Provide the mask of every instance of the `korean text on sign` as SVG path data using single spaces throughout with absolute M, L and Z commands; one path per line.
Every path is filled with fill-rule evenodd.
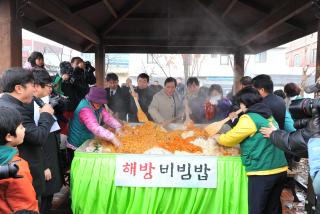
M 116 186 L 154 187 L 175 187 L 198 188 L 215 188 L 217 184 L 217 161 L 216 157 L 201 156 L 203 157 L 195 156 L 168 156 L 146 155 L 118 155 L 116 158 L 116 173 L 115 182 Z

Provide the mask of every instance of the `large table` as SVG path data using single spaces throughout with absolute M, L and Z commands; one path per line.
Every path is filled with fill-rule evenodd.
M 74 214 L 100 214 L 108 213 L 112 214 L 133 213 L 185 213 L 189 214 L 193 213 L 234 214 L 248 213 L 247 185 L 247 177 L 243 166 L 242 166 L 240 157 L 219 157 L 217 162 L 218 178 L 217 188 L 213 189 L 197 188 L 152 188 L 130 187 L 117 187 L 114 185 L 115 169 L 115 162 L 117 154 L 103 153 L 89 153 L 80 151 L 76 151 L 72 164 L 71 173 L 71 183 L 72 209 Z

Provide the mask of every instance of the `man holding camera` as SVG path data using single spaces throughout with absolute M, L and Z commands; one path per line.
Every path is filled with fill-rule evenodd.
M 320 203 L 319 199 L 320 195 L 320 174 L 318 173 L 320 169 L 320 111 L 320 100 L 305 99 L 293 100 L 289 108 L 289 109 L 294 119 L 296 119 L 295 124 L 297 131 L 289 133 L 285 131 L 281 130 L 277 130 L 273 127 L 265 127 L 260 129 L 260 131 L 265 137 L 270 138 L 271 142 L 276 146 L 287 153 L 294 155 L 301 158 L 309 158 L 310 174 L 313 181 L 313 185 L 314 191 L 317 196 L 317 209 L 316 213 L 320 213 Z
M 73 112 L 76 108 L 81 100 L 82 100 L 89 91 L 89 85 L 96 84 L 96 79 L 94 75 L 95 68 L 91 66 L 90 62 L 85 62 L 79 57 L 74 57 L 71 59 L 71 63 L 65 62 L 60 63 L 60 73 L 62 77 L 61 87 L 61 91 L 69 98 L 69 102 L 67 110 Z

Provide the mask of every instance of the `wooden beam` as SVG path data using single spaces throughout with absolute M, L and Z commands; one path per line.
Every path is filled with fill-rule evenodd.
M 262 52 L 272 48 L 277 47 L 284 44 L 289 42 L 295 40 L 312 33 L 317 31 L 317 24 L 315 23 L 311 23 L 310 25 L 306 26 L 306 31 L 303 31 L 303 32 L 296 29 L 286 33 L 274 39 L 268 41 L 263 44 L 254 44 L 250 45 L 250 48 L 247 48 L 242 51 L 244 51 L 248 54 L 254 54 Z
M 233 47 L 167 47 L 163 46 L 159 47 L 147 46 L 105 46 L 106 53 L 153 53 L 174 54 L 186 53 L 195 54 L 212 54 L 216 53 L 223 54 L 231 54 L 235 52 L 235 48 Z
M 212 18 L 210 19 L 212 23 L 213 24 L 217 26 L 216 28 L 220 30 L 219 31 L 226 35 L 229 39 L 236 41 L 238 41 L 238 38 L 233 30 L 229 28 L 225 22 L 216 14 L 218 14 L 212 6 L 213 5 L 209 5 L 209 7 L 206 6 L 202 4 L 199 0 L 195 0 L 195 1 L 200 9 L 208 16 Z
M 103 0 L 103 2 L 106 6 L 115 19 L 119 18 L 118 17 L 117 13 L 108 0 Z
M 240 87 L 240 80 L 244 75 L 244 65 L 245 57 L 244 53 L 239 50 L 235 52 L 234 57 L 234 66 L 233 73 L 234 71 L 233 87 L 233 91 L 235 95 L 241 88 Z
M 1 0 L 0 3 L 0 44 L 1 55 L 0 56 L 0 74 L 7 69 L 11 67 L 21 67 L 22 61 L 22 33 L 21 24 L 16 14 L 17 12 L 17 1 L 7 0 Z
M 320 76 L 320 21 L 318 21 L 317 29 L 318 35 L 317 42 L 317 46 L 316 61 L 316 67 L 315 82 L 317 82 Z
M 136 12 L 138 13 L 130 14 L 130 16 L 126 17 L 126 20 L 136 20 L 153 19 L 168 19 L 168 13 L 159 12 L 153 13 L 147 12 L 149 13 L 140 13 Z M 184 17 L 179 17 L 182 18 L 186 18 Z M 174 14 L 171 15 L 171 16 L 172 17 Z
M 140 0 L 129 9 L 121 15 L 110 25 L 107 25 L 109 26 L 103 28 L 102 34 L 102 38 L 104 37 L 110 32 L 118 25 L 127 17 L 137 8 L 140 6 L 143 1 L 144 0 Z
M 77 13 L 83 10 L 93 6 L 101 2 L 101 0 L 87 0 L 85 1 L 70 7 L 71 14 L 72 13 Z
M 49 25 L 50 24 L 56 21 L 54 19 L 50 17 L 46 17 L 46 18 L 41 19 L 35 23 L 38 28 L 42 28 Z
M 25 29 L 42 36 L 52 40 L 61 44 L 82 52 L 83 51 L 83 47 L 80 45 L 72 41 L 71 41 L 64 37 L 62 37 L 57 34 L 53 34 L 52 31 L 42 28 L 38 28 L 33 22 L 26 17 L 23 17 L 22 21 L 21 19 L 22 27 Z
M 238 0 L 238 4 L 239 3 L 258 12 L 266 15 L 271 13 L 272 11 L 273 10 L 269 8 L 264 5 L 261 5 L 261 4 L 251 0 Z M 285 21 L 286 24 L 296 29 L 304 30 L 304 28 L 301 23 L 298 22 L 292 18 L 290 19 Z
M 292 1 L 288 1 L 282 6 L 278 8 L 273 12 L 265 18 L 263 19 L 250 29 L 248 31 L 242 38 L 240 44 L 242 45 L 246 45 L 273 29 L 292 17 L 311 7 L 312 3 L 310 0 L 295 0 L 294 2 Z
M 100 39 L 94 28 L 79 17 L 76 16 L 71 14 L 66 13 L 66 11 L 61 10 L 61 8 L 55 4 L 50 1 L 33 0 L 29 0 L 29 5 L 35 9 L 47 15 L 53 19 L 60 23 L 69 29 L 86 39 L 96 44 L 100 44 Z
M 251 0 L 238 0 L 239 4 L 240 2 L 241 4 L 251 8 L 264 14 L 267 14 L 271 12 L 271 9 L 264 5 L 262 5 L 259 3 L 255 1 Z
M 96 80 L 96 86 L 101 87 L 105 86 L 104 85 L 105 67 L 105 49 L 103 45 L 103 44 L 98 45 L 100 46 L 96 46 L 95 51 L 96 49 L 95 56 L 95 64 L 96 72 L 95 70 Z
M 231 1 L 228 5 L 224 12 L 223 12 L 221 17 L 224 18 L 225 18 L 225 17 L 231 10 L 238 1 L 239 0 L 231 0 Z
M 88 0 L 86 1 L 81 3 L 77 5 L 73 6 L 69 9 L 66 5 L 53 1 L 53 3 L 55 3 L 67 13 L 70 14 L 70 13 L 74 14 L 79 12 L 87 8 L 95 5 L 96 4 L 101 2 L 101 0 Z M 47 17 L 45 18 L 40 20 L 36 22 L 37 27 L 44 27 L 54 22 L 55 22 L 55 20 L 49 17 Z
M 163 39 L 111 39 L 106 39 L 104 42 L 105 45 L 112 46 L 143 46 L 164 47 L 213 47 L 217 47 L 222 46 L 220 47 L 230 46 L 234 47 L 235 46 L 230 44 L 230 40 L 223 40 L 219 39 L 215 40 L 184 40 L 177 38 L 174 40 L 169 40 L 165 38 Z
M 148 34 L 143 34 L 139 33 L 139 34 L 128 35 L 128 33 L 122 33 L 120 34 L 107 34 L 109 35 L 105 37 L 105 40 L 154 40 L 166 40 L 168 39 L 166 35 Z M 230 42 L 230 40 L 226 38 L 221 38 L 220 36 L 207 34 L 209 35 L 193 35 L 186 34 L 182 35 L 178 35 L 172 36 L 170 38 L 171 40 L 190 41 L 196 41 L 198 40 L 203 41 L 207 40 L 208 41 L 223 41 Z
M 92 43 L 88 44 L 85 44 L 83 50 L 83 52 L 88 52 L 93 46 L 94 48 L 94 44 Z

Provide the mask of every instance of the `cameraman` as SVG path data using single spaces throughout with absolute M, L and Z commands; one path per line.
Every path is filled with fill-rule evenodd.
M 60 63 L 60 72 L 63 78 L 61 85 L 61 90 L 65 96 L 69 97 L 69 103 L 67 107 L 67 111 L 72 112 L 75 110 L 79 103 L 85 96 L 89 91 L 89 85 L 95 84 L 96 80 L 94 74 L 95 69 L 91 65 L 89 66 L 90 63 L 84 63 L 80 57 L 75 57 L 71 59 L 71 63 L 65 62 Z
M 308 142 L 311 137 L 319 131 L 319 124 L 317 124 L 318 117 L 317 108 L 313 108 L 313 106 L 317 106 L 317 100 L 307 99 L 300 99 L 298 100 L 292 100 L 289 110 L 295 121 L 294 127 L 298 129 L 293 132 L 287 132 L 283 130 L 275 130 L 274 127 L 263 127 L 260 131 L 264 136 L 270 138 L 273 144 L 283 150 L 287 153 L 297 156 L 301 158 L 308 158 Z
M 78 57 L 73 57 L 71 60 L 71 64 L 74 69 L 76 69 L 78 67 L 84 70 L 84 75 L 85 81 L 88 85 L 92 85 L 96 83 L 96 79 L 94 74 L 95 70 L 95 68 L 91 65 L 90 61 L 88 61 L 84 62 L 82 58 Z
M 317 202 L 317 209 L 319 213 L 320 181 L 319 171 L 320 169 L 320 128 L 320 115 L 318 107 L 312 107 L 313 105 L 309 102 L 303 102 L 308 99 L 304 99 L 304 100 L 293 102 L 290 107 L 291 112 L 293 116 L 296 116 L 297 112 L 296 110 L 291 110 L 297 108 L 297 106 L 301 106 L 303 111 L 310 115 L 311 114 L 312 118 L 308 120 L 304 119 L 300 119 L 300 125 L 297 130 L 294 132 L 289 133 L 285 131 L 281 130 L 275 130 L 274 127 L 265 127 L 260 129 L 260 132 L 266 137 L 271 139 L 271 142 L 279 148 L 286 152 L 301 158 L 309 158 L 310 174 L 313 181 L 313 185 L 315 193 L 318 197 Z M 300 126 L 304 125 L 307 120 L 307 125 L 304 127 Z M 297 115 L 296 119 L 297 118 L 301 118 L 301 115 Z M 312 102 L 316 102 L 313 99 Z

